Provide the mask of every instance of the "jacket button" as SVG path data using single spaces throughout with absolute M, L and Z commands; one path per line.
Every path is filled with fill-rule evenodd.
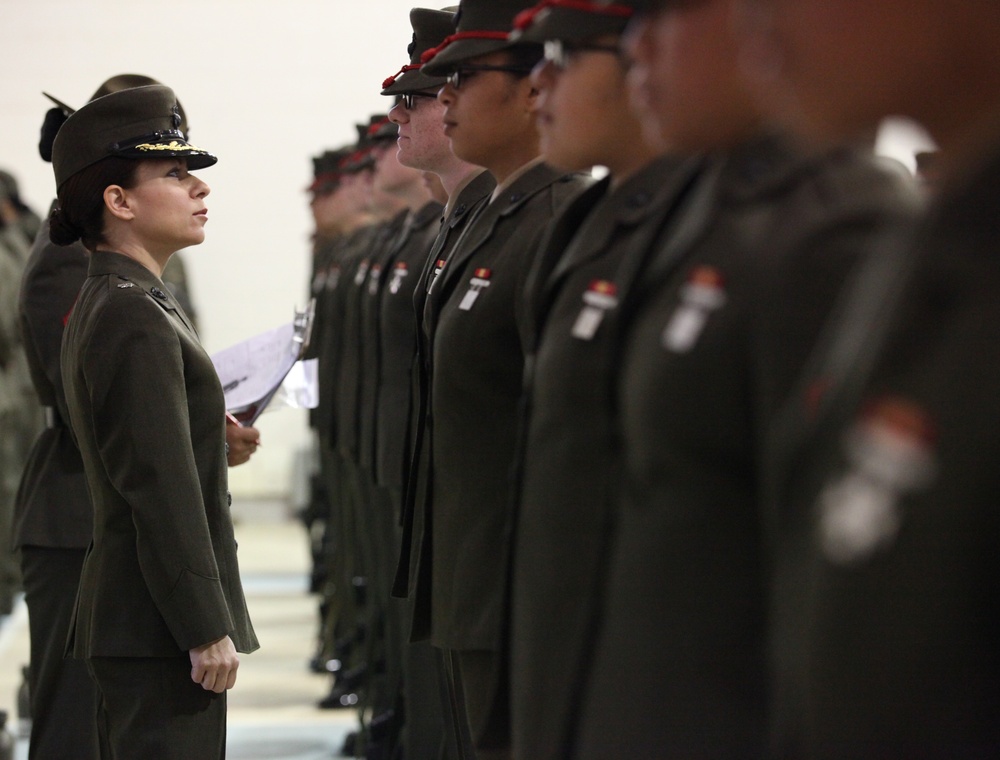
M 232 497 L 231 492 L 227 490 L 227 506 L 231 508 L 232 502 Z

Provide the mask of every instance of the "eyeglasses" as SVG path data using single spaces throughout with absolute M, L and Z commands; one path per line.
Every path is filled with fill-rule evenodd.
M 569 66 L 574 55 L 581 52 L 600 52 L 612 54 L 616 56 L 621 56 L 621 49 L 615 45 L 606 45 L 579 43 L 572 43 L 562 40 L 549 40 L 544 43 L 544 59 L 557 69 L 564 70 Z
M 460 89 L 462 82 L 478 73 L 488 71 L 497 71 L 511 73 L 523 77 L 530 74 L 530 69 L 509 65 L 469 64 L 456 69 L 447 76 L 447 82 L 456 90 Z
M 436 93 L 423 92 L 418 91 L 405 93 L 400 95 L 400 101 L 406 110 L 411 111 L 416 109 L 417 99 L 423 98 L 428 99 L 436 99 L 437 97 Z

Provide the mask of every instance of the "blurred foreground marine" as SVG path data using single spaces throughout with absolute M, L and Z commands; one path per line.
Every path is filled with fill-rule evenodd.
M 1000 256 L 1000 5 L 988 2 L 939 3 L 928 0 L 883 0 L 877 4 L 840 0 L 741 0 L 747 35 L 747 61 L 785 90 L 779 117 L 816 140 L 857 139 L 890 115 L 903 115 L 923 124 L 940 149 L 934 199 L 906 244 L 887 247 L 861 270 L 778 428 L 772 544 L 777 548 L 773 643 L 778 699 L 776 750 L 788 758 L 980 758 L 1000 755 L 1000 481 L 997 464 L 1000 459 L 1000 360 Z

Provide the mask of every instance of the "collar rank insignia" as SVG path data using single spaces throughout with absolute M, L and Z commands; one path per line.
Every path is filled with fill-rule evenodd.
M 158 288 L 154 286 L 150 289 L 150 293 L 155 297 L 160 300 L 167 301 L 167 296 L 163 291 Z
M 474 275 L 470 280 L 470 287 L 459 305 L 459 309 L 463 311 L 470 311 L 477 300 L 481 292 L 489 287 L 492 271 L 487 268 L 479 268 L 475 270 Z
M 408 266 L 406 262 L 397 262 L 394 268 L 392 278 L 389 284 L 389 292 L 393 295 L 398 294 L 402 286 L 402 282 L 408 274 Z
M 716 268 L 708 266 L 697 266 L 689 276 L 687 281 L 680 291 L 681 303 L 671 317 L 663 331 L 661 339 L 664 348 L 675 353 L 686 353 L 694 347 L 702 334 L 710 314 L 722 308 L 727 300 L 722 273 Z
M 827 560 L 839 565 L 856 564 L 889 547 L 896 539 L 902 520 L 899 503 L 903 496 L 928 486 L 936 476 L 935 433 L 930 419 L 924 411 L 909 401 L 898 397 L 882 397 L 867 406 L 845 437 L 846 470 L 829 481 L 818 496 L 819 520 L 819 542 Z
M 571 331 L 572 336 L 578 339 L 588 341 L 593 339 L 606 314 L 618 306 L 617 289 L 615 284 L 606 280 L 594 280 L 582 296 L 584 304 Z
M 131 288 L 135 287 L 135 284 L 127 281 L 128 282 L 120 283 L 116 286 L 121 289 Z

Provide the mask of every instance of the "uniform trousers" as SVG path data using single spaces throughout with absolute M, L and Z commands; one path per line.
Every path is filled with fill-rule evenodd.
M 508 760 L 511 756 L 509 727 L 510 723 L 507 707 L 507 693 L 504 687 L 505 679 L 501 678 L 501 656 L 498 652 L 487 650 L 444 650 L 443 654 L 453 697 L 461 696 L 465 702 L 455 710 L 463 707 L 476 760 Z
M 102 744 L 109 748 L 102 756 L 102 760 L 223 760 L 226 753 L 226 724 L 227 694 L 208 691 L 192 681 L 190 657 L 186 653 L 181 656 L 157 658 L 97 657 L 85 660 L 98 692 L 97 722 Z
M 58 760 L 62 758 L 77 760 L 93 760 L 100 757 L 96 719 L 96 690 L 83 661 L 65 657 L 66 640 L 86 549 L 22 546 L 21 551 L 21 568 L 29 617 L 30 653 L 29 688 L 32 726 L 28 760 Z

